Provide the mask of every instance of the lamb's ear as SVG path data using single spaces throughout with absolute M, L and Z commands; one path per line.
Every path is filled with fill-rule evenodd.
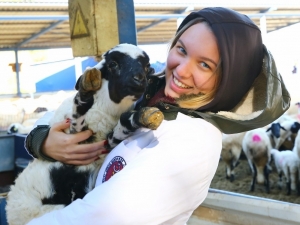
M 148 72 L 146 76 L 148 77 L 149 76 L 155 74 L 155 69 L 154 68 L 150 66 L 148 70 Z
M 83 75 L 81 75 L 78 79 L 75 85 L 75 89 L 78 90 L 79 90 L 79 85 L 81 81 Z
M 282 130 L 286 131 L 286 129 L 280 125 L 280 129 L 284 129 Z

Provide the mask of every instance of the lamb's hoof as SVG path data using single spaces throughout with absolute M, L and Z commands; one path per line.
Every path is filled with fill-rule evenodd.
M 230 182 L 232 182 L 236 179 L 235 178 L 234 174 L 231 174 L 230 177 Z
M 146 108 L 142 108 L 140 112 L 139 121 L 143 126 L 150 129 L 155 130 L 158 128 L 162 121 L 163 121 L 164 117 L 163 113 L 157 108 L 153 107 L 144 107 Z
M 13 123 L 13 124 L 10 125 L 7 130 L 7 134 L 11 134 L 19 132 L 18 131 L 18 125 Z
M 82 81 L 82 86 L 85 91 L 96 91 L 100 89 L 101 87 L 102 82 L 101 77 L 101 73 L 98 69 L 94 68 L 90 68 L 92 69 L 87 69 L 84 73 L 84 77 Z

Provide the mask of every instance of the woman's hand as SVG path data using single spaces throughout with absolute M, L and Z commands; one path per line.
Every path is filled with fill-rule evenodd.
M 62 131 L 70 126 L 70 122 L 67 120 L 62 122 L 54 124 L 51 128 L 47 137 L 43 145 L 42 152 L 46 155 L 56 160 L 67 164 L 78 165 L 85 165 L 90 163 L 98 159 L 100 154 L 103 154 L 108 152 L 105 147 L 107 141 L 103 141 L 89 144 L 78 144 L 78 143 L 87 139 L 92 135 L 92 131 L 88 130 L 75 134 L 67 134 Z

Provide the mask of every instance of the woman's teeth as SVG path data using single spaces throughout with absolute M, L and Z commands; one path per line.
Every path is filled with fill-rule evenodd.
M 182 88 L 188 89 L 192 87 L 190 87 L 182 83 L 173 76 L 173 80 L 176 85 Z

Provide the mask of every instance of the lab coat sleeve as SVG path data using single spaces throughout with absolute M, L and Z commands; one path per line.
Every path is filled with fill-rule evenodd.
M 183 225 L 188 219 L 191 214 L 204 200 L 207 195 L 210 183 L 216 171 L 219 159 L 221 148 L 221 133 L 212 125 L 203 120 L 192 118 L 186 121 L 165 121 L 153 135 L 153 139 L 140 152 L 124 169 L 112 177 L 111 179 L 95 188 L 82 199 L 78 199 L 68 206 L 63 209 L 51 212 L 39 218 L 33 220 L 27 225 L 51 225 L 60 225 L 93 224 L 114 225 L 118 224 L 127 225 L 153 225 L 162 224 Z

